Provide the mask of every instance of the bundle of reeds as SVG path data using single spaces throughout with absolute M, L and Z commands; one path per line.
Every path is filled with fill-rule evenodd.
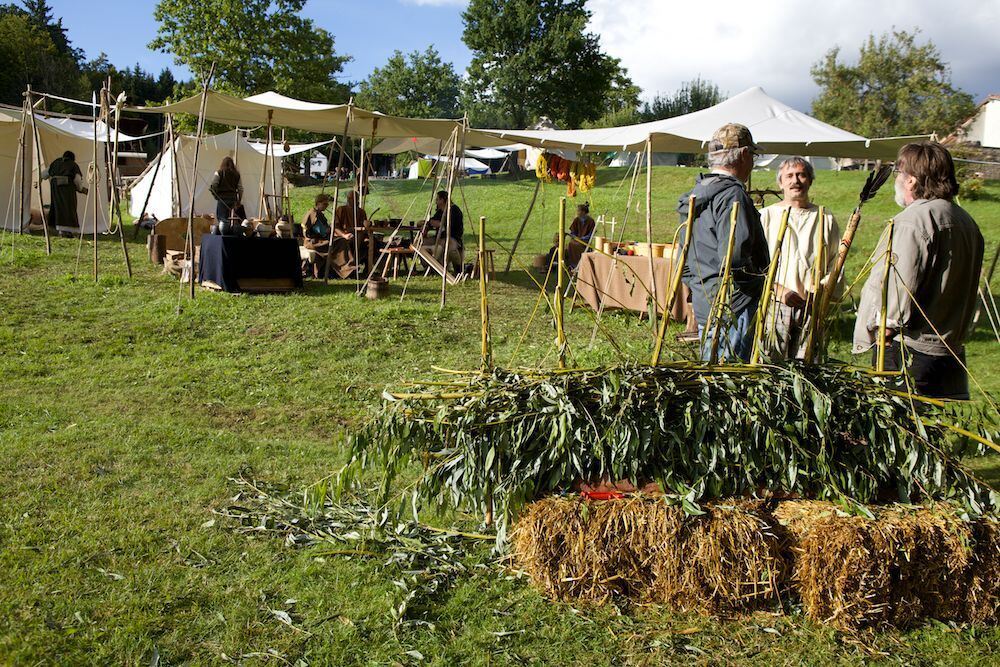
M 507 523 L 529 501 L 582 480 L 629 480 L 638 485 L 653 481 L 689 514 L 698 514 L 701 501 L 715 498 L 786 494 L 864 504 L 882 500 L 955 499 L 974 515 L 996 506 L 997 497 L 952 459 L 957 453 L 932 405 L 922 406 L 871 373 L 842 366 L 699 366 L 675 363 L 656 367 L 632 365 L 573 371 L 504 371 L 461 375 L 405 392 L 390 392 L 374 418 L 351 438 L 351 459 L 340 480 L 349 484 L 366 466 L 380 473 L 385 494 L 413 461 L 423 466 L 404 505 L 420 506 L 420 501 L 485 510 L 495 507 L 499 542 L 504 542 Z

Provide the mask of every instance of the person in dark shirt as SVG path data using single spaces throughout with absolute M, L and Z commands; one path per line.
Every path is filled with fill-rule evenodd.
M 446 240 L 446 228 L 450 228 L 450 239 L 447 243 L 448 262 L 456 274 L 462 272 L 464 264 L 464 220 L 462 211 L 456 204 L 450 204 L 450 222 L 448 218 L 449 199 L 447 191 L 438 191 L 436 199 L 437 210 L 430 220 L 430 225 L 438 231 L 433 249 L 433 255 L 438 262 L 444 265 L 444 260 Z
M 241 176 L 232 158 L 227 156 L 222 161 L 219 168 L 214 174 L 209 188 L 210 192 L 216 200 L 216 221 L 236 219 L 240 223 L 246 216 L 242 205 L 243 187 L 241 181 Z

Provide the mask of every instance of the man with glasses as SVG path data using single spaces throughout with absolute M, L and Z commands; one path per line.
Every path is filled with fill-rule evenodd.
M 886 312 L 887 328 L 886 370 L 909 369 L 916 393 L 937 398 L 968 399 L 969 393 L 964 344 L 968 338 L 977 303 L 976 298 L 984 251 L 984 239 L 973 217 L 952 201 L 959 191 L 952 156 L 939 144 L 930 142 L 909 143 L 900 149 L 896 164 L 895 197 L 897 204 L 905 209 L 895 218 Z M 854 354 L 861 354 L 877 344 L 880 321 L 887 238 L 882 238 L 875 254 L 876 261 L 862 292 L 854 334 Z

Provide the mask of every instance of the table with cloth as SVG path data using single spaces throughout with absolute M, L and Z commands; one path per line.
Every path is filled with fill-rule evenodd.
M 587 305 L 594 310 L 623 309 L 631 310 L 640 313 L 648 313 L 649 291 L 651 287 L 649 257 L 618 255 L 613 256 L 598 252 L 588 252 L 583 254 L 577 269 L 577 290 Z M 672 258 L 653 257 L 653 270 L 655 274 L 657 310 L 660 315 L 666 305 L 673 267 Z M 681 288 L 670 314 L 671 320 L 687 322 L 689 329 L 694 319 L 690 304 L 688 287 L 682 283 Z
M 202 237 L 199 267 L 199 280 L 203 286 L 230 292 L 283 292 L 302 287 L 301 263 L 298 242 L 292 239 L 213 235 L 207 234 Z

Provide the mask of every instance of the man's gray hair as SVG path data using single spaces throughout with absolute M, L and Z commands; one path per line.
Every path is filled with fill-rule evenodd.
M 787 158 L 781 162 L 778 168 L 776 176 L 776 180 L 779 186 L 781 183 L 781 174 L 786 166 L 802 166 L 805 170 L 811 185 L 815 180 L 815 170 L 812 164 L 802 156 L 793 156 Z
M 707 161 L 710 168 L 721 168 L 730 167 L 738 162 L 743 151 L 747 149 L 743 147 L 736 147 L 738 148 L 723 149 L 707 153 Z

